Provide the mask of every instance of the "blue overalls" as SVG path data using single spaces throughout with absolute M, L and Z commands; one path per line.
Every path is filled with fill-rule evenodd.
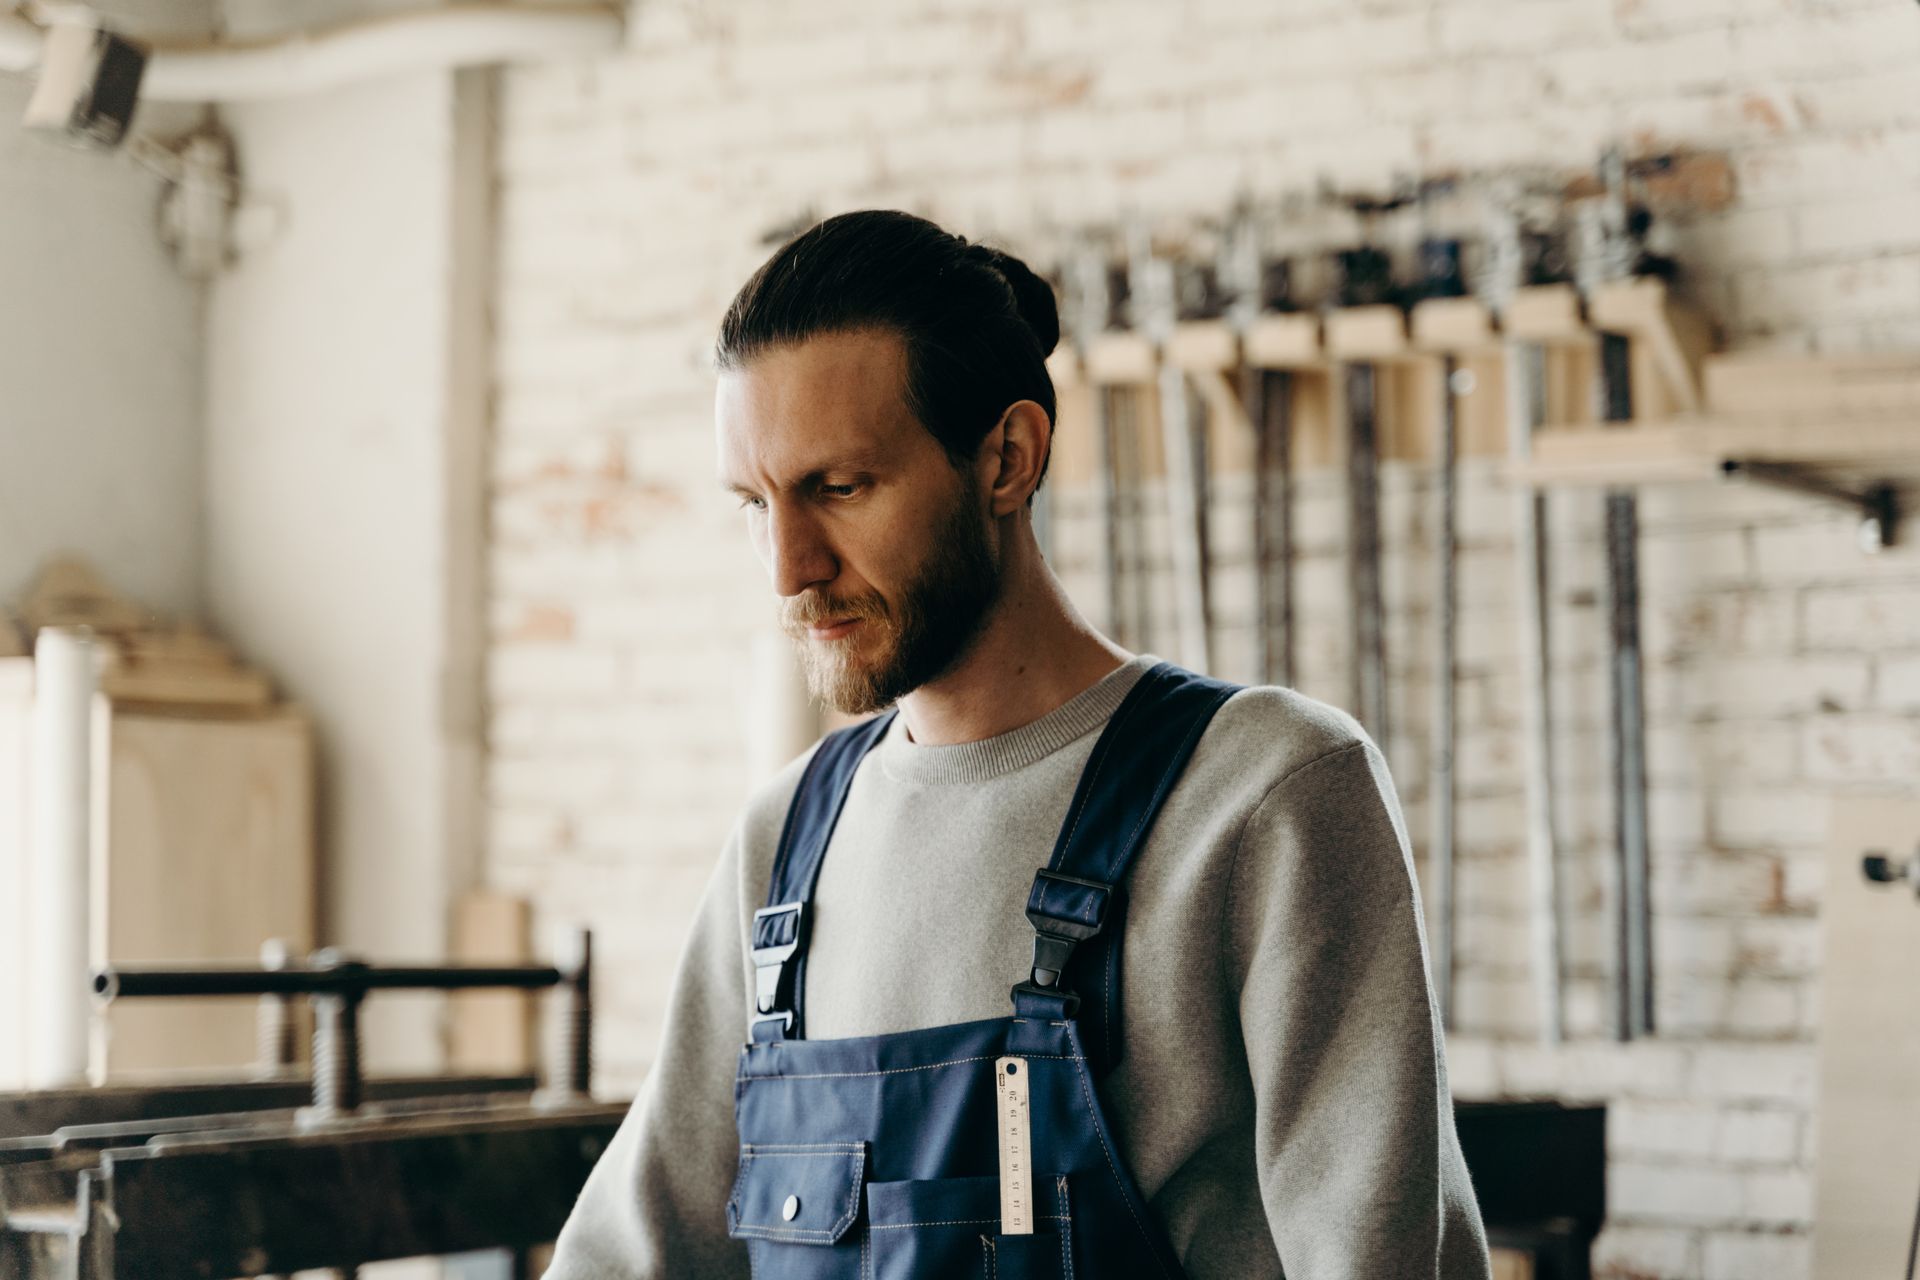
M 1201 734 L 1234 687 L 1161 662 L 1139 680 L 1110 719 L 1083 770 L 1048 866 L 1037 872 L 1026 909 L 1036 932 L 1031 976 L 1012 989 L 1012 1016 L 868 1037 L 804 1039 L 803 997 L 810 894 L 859 762 L 884 737 L 891 713 L 824 738 L 801 778 L 773 864 L 768 904 L 753 921 L 757 1013 L 739 1058 L 735 1097 L 741 1157 L 726 1213 L 729 1235 L 746 1241 L 756 1280 L 901 1280 L 1184 1277 L 1169 1243 L 1122 1162 L 1092 1080 L 1117 1059 L 1122 880 Z M 1033 1234 L 1002 1234 L 995 1063 L 1004 1054 L 1028 1063 L 1033 1183 Z

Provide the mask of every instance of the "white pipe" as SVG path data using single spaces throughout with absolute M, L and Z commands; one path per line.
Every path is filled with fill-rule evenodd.
M 88 1057 L 90 999 L 88 985 L 90 730 L 96 680 L 93 641 L 87 628 L 46 627 L 38 633 L 35 652 L 31 755 L 28 941 L 26 1083 L 30 1089 L 60 1087 L 84 1081 Z
M 488 2 L 359 21 L 317 31 L 258 41 L 195 46 L 153 45 L 140 88 L 141 98 L 154 101 L 235 102 L 291 97 L 393 73 L 500 63 L 518 63 L 610 52 L 621 47 L 625 27 L 620 10 L 605 4 L 539 5 Z M 41 28 L 20 17 L 0 15 L 0 70 L 30 71 L 40 59 Z

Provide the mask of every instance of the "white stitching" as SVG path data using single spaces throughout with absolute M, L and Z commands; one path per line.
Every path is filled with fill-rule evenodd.
M 1071 1253 L 1071 1241 L 1072 1237 L 1071 1218 L 1067 1192 L 1067 1177 L 1061 1174 L 1056 1181 L 1056 1186 L 1061 1212 L 1058 1216 L 1063 1225 L 1059 1233 L 1063 1273 L 1064 1280 L 1072 1280 L 1073 1276 Z
M 1090 1112 L 1089 1119 L 1093 1121 L 1095 1135 L 1099 1138 L 1102 1150 L 1116 1184 L 1120 1190 L 1122 1199 L 1148 1246 L 1148 1251 L 1154 1258 L 1156 1269 L 1164 1278 L 1167 1274 L 1153 1245 L 1152 1238 L 1134 1210 L 1131 1200 L 1126 1194 L 1126 1187 L 1121 1178 L 1114 1156 L 1107 1143 L 1094 1110 L 1095 1106 L 1084 1071 L 1076 1067 L 1076 1077 Z
M 875 1230 L 946 1226 L 973 1225 L 999 1225 L 999 1219 L 977 1219 L 973 1220 L 937 1220 L 890 1223 L 871 1223 L 871 1229 Z M 1035 1216 L 1042 1221 L 1053 1221 L 1060 1220 L 1059 1215 L 1040 1214 Z
M 735 1078 L 756 1081 L 853 1078 L 899 1074 L 948 1066 L 995 1060 L 999 1055 L 991 1054 L 908 1067 L 867 1071 L 820 1073 L 788 1073 L 740 1076 Z M 1028 1055 L 1022 1055 L 1034 1060 L 1083 1061 L 1078 1055 Z
M 809 1238 L 821 1243 L 833 1243 L 858 1217 L 858 1198 L 865 1179 L 865 1143 L 848 1144 L 769 1144 L 757 1149 L 751 1144 L 741 1144 L 741 1155 L 733 1193 L 728 1202 L 732 1212 L 732 1234 L 738 1238 Z M 816 1156 L 837 1152 L 852 1156 L 852 1178 L 849 1189 L 847 1206 L 842 1215 L 825 1229 L 774 1227 L 739 1222 L 745 1207 L 739 1201 L 740 1186 L 752 1161 L 761 1158 Z

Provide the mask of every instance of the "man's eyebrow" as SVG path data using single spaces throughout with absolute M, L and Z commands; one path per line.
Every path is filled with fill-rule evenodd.
M 868 458 L 859 458 L 832 465 L 815 468 L 788 487 L 798 489 L 811 488 L 825 481 L 829 475 L 840 474 L 864 477 L 872 473 L 874 462 Z M 758 496 L 758 491 L 737 481 L 723 479 L 718 482 L 722 490 L 740 496 Z

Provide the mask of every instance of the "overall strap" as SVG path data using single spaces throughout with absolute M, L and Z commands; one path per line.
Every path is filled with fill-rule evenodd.
M 1036 932 L 1032 975 L 1012 991 L 1016 1017 L 1051 1020 L 1079 1017 L 1085 1049 L 1101 1071 L 1119 1061 L 1120 939 L 1124 908 L 1121 884 L 1200 737 L 1219 708 L 1240 688 L 1163 662 L 1139 679 L 1105 726 L 1082 773 L 1048 866 L 1037 872 L 1025 912 Z
M 810 899 L 830 839 L 862 759 L 882 740 L 897 710 L 826 735 L 805 768 L 789 808 L 771 872 L 768 905 L 754 913 L 751 955 L 756 971 L 755 1012 L 750 1017 L 749 1038 L 754 1042 L 802 1037 L 802 1000 Z

